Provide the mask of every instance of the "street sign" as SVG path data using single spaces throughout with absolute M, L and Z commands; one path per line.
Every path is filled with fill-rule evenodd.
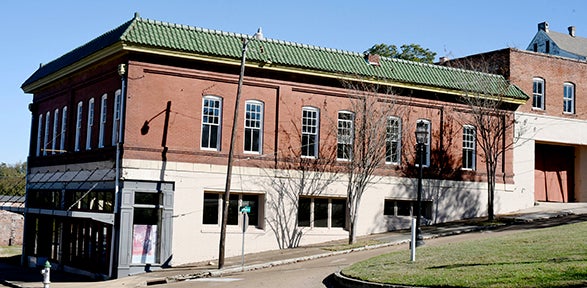
M 240 208 L 240 212 L 243 213 L 250 213 L 251 209 L 251 207 L 249 206 L 241 206 Z

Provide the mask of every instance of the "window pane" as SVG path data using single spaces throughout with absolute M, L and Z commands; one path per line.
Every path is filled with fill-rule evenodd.
M 134 207 L 134 213 L 133 224 L 155 225 L 159 224 L 158 223 L 159 215 L 159 209 L 151 208 L 138 208 Z
M 201 146 L 202 148 L 217 149 L 219 145 L 218 142 L 219 139 L 221 111 L 221 100 L 218 98 L 208 96 L 203 99 L 202 118 L 202 125 Z
M 332 200 L 331 201 L 332 210 L 331 223 L 331 227 L 345 227 L 346 217 L 346 201 L 343 199 L 334 199 Z
M 249 221 L 249 225 L 256 226 L 258 226 L 259 220 L 258 222 L 259 215 L 258 206 L 259 202 L 258 200 L 259 196 L 255 195 L 243 195 L 242 198 L 242 206 L 249 206 L 250 208 L 250 212 L 248 213 Z
M 396 201 L 397 209 L 397 216 L 411 216 L 412 201 L 406 201 L 398 200 Z
M 219 222 L 218 218 L 219 210 L 219 195 L 217 194 L 205 193 L 204 196 L 203 219 L 203 224 L 218 224 Z
M 238 216 L 240 215 L 238 202 L 239 202 L 239 195 L 232 194 L 230 197 L 228 212 L 227 224 L 230 225 L 238 225 Z
M 299 199 L 298 212 L 298 226 L 303 227 L 310 227 L 311 202 L 311 198 L 301 198 Z
M 328 199 L 314 199 L 314 227 L 327 227 L 328 225 Z
M 384 202 L 384 215 L 394 216 L 395 214 L 395 201 L 393 200 L 386 199 Z
M 353 114 L 349 112 L 338 112 L 338 121 L 337 144 L 337 158 L 344 160 L 350 160 L 352 157 L 352 151 L 354 140 L 353 129 L 354 131 L 353 122 Z
M 136 192 L 135 195 L 135 204 L 155 205 L 159 205 L 160 203 L 160 193 L 150 193 Z
M 317 149 L 318 121 L 318 110 L 314 108 L 304 107 L 302 113 L 302 156 L 313 157 L 317 157 Z
M 262 134 L 262 104 L 257 102 L 246 102 L 245 121 L 245 137 L 244 150 L 247 152 L 261 152 Z

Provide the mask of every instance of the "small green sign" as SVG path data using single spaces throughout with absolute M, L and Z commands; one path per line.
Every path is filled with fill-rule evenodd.
M 251 209 L 251 207 L 249 206 L 242 206 L 240 210 L 241 213 L 250 213 Z

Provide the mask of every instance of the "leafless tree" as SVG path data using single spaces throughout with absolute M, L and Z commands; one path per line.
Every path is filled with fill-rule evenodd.
M 512 85 L 501 76 L 485 74 L 481 71 L 476 74 L 472 74 L 470 79 L 462 79 L 461 86 L 465 96 L 460 98 L 467 107 L 463 109 L 455 108 L 456 112 L 467 116 L 457 118 L 463 124 L 474 126 L 477 146 L 482 160 L 485 164 L 487 176 L 488 207 L 487 208 L 488 220 L 493 220 L 495 216 L 495 195 L 496 181 L 498 172 L 503 178 L 504 184 L 506 180 L 505 156 L 507 151 L 513 148 L 516 138 L 507 135 L 512 135 L 515 122 L 514 112 L 518 104 L 509 95 L 520 90 Z M 484 70 L 477 63 L 475 70 Z
M 336 169 L 332 169 L 336 161 L 336 147 L 325 145 L 314 145 L 319 139 L 309 140 L 303 136 L 302 129 L 298 123 L 293 121 L 287 129 L 282 129 L 282 142 L 287 143 L 287 147 L 278 153 L 274 166 L 263 162 L 259 167 L 267 177 L 263 177 L 261 185 L 268 191 L 268 207 L 270 212 L 267 216 L 267 223 L 274 233 L 280 249 L 293 248 L 298 247 L 303 236 L 305 227 L 298 226 L 299 200 L 301 196 L 316 196 L 324 193 L 330 184 L 338 180 L 340 175 Z M 324 138 L 334 137 L 332 129 L 327 129 Z M 306 152 L 312 149 L 317 149 L 315 156 L 308 156 Z
M 356 242 L 356 227 L 359 215 L 358 210 L 364 193 L 370 185 L 376 183 L 379 175 L 375 172 L 385 164 L 387 138 L 388 116 L 399 116 L 399 105 L 395 105 L 397 100 L 390 87 L 384 87 L 364 82 L 343 82 L 348 92 L 348 109 L 352 116 L 351 122 L 339 120 L 337 127 L 337 156 L 342 173 L 347 177 L 347 210 L 349 214 L 349 245 Z

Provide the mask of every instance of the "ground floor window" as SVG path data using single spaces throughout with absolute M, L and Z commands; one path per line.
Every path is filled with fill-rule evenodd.
M 231 193 L 229 201 L 227 225 L 241 225 L 242 217 L 240 217 L 240 208 L 246 206 L 250 207 L 250 212 L 248 213 L 249 225 L 261 228 L 262 219 L 263 195 L 257 194 Z M 219 225 L 221 222 L 224 198 L 224 194 L 218 193 L 204 193 L 203 216 L 203 224 Z
M 415 216 L 418 214 L 416 213 L 417 201 L 415 200 L 409 200 L 389 199 L 385 199 L 384 208 L 384 215 L 391 216 Z M 423 218 L 431 219 L 432 211 L 432 201 L 421 201 L 421 214 Z
M 337 227 L 344 228 L 346 221 L 346 200 L 343 198 L 329 198 L 307 197 L 300 197 L 298 208 L 298 226 L 303 227 L 321 227 L 332 228 Z

